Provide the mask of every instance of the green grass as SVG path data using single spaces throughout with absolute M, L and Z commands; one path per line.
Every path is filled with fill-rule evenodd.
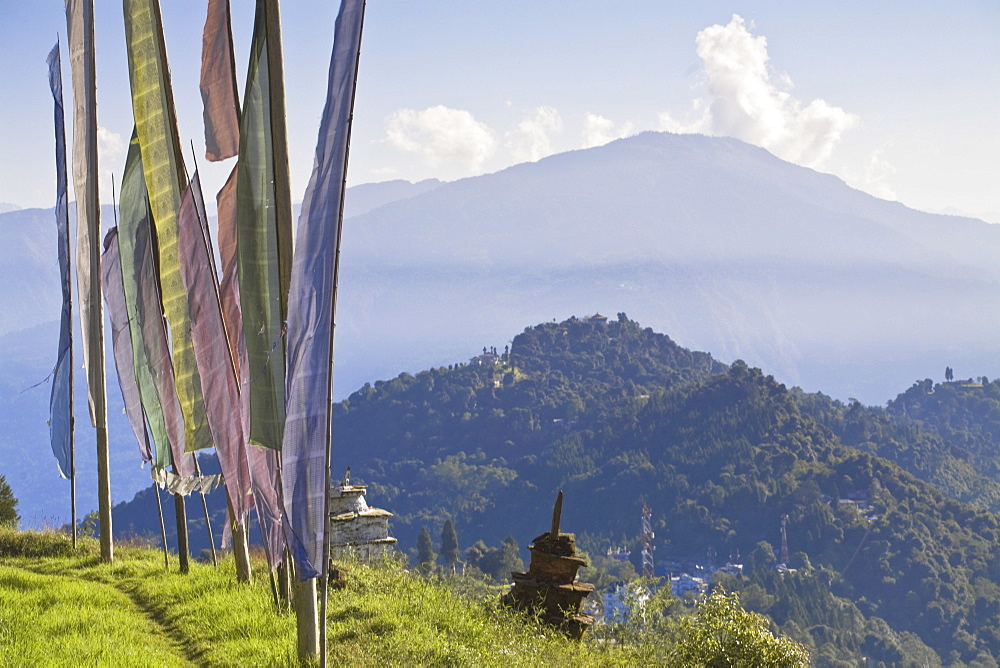
M 295 616 L 275 609 L 264 564 L 257 562 L 253 584 L 237 584 L 231 556 L 216 567 L 194 562 L 188 575 L 178 574 L 175 558 L 165 571 L 161 553 L 145 547 L 116 546 L 114 564 L 102 563 L 94 540 L 82 540 L 76 552 L 67 547 L 68 539 L 57 535 L 0 529 L 0 666 L 295 666 Z M 391 561 L 373 565 L 347 564 L 347 587 L 330 591 L 327 617 L 329 665 L 380 666 L 628 666 L 664 662 L 664 634 L 644 640 L 591 636 L 589 642 L 574 642 L 530 619 L 499 606 L 497 589 L 463 578 L 426 578 Z
M 223 559 L 218 567 L 193 562 L 189 575 L 164 570 L 161 553 L 145 548 L 117 547 L 114 564 L 102 563 L 93 540 L 84 540 L 75 554 L 57 534 L 2 531 L 0 543 L 0 665 L 75 665 L 134 666 L 138 665 L 277 666 L 295 665 L 295 619 L 291 613 L 275 611 L 266 572 L 259 563 L 253 584 L 237 584 L 232 559 Z M 328 606 L 329 661 L 360 666 L 407 665 L 471 666 L 546 665 L 612 665 L 620 661 L 573 642 L 497 605 L 497 595 L 483 586 L 476 595 L 458 592 L 448 580 L 429 579 L 389 562 L 370 566 L 350 564 L 347 588 L 330 591 Z

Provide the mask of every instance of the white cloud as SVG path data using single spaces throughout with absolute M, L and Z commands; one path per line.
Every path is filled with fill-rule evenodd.
M 552 135 L 557 134 L 562 131 L 563 125 L 562 119 L 559 113 L 554 107 L 540 106 L 535 109 L 532 115 L 523 118 L 519 123 L 516 129 L 507 133 L 505 138 L 507 147 L 518 161 L 535 161 L 553 153 L 551 141 Z
M 703 100 L 697 99 L 692 102 L 692 109 L 685 120 L 676 119 L 668 112 L 660 112 L 659 117 L 659 130 L 679 134 L 711 134 L 711 116 L 707 109 Z
M 740 15 L 734 15 L 728 25 L 712 25 L 699 32 L 696 42 L 698 56 L 703 60 L 710 102 L 695 101 L 695 119 L 681 122 L 666 113 L 660 115 L 661 128 L 673 131 L 694 131 L 735 137 L 765 148 L 786 160 L 810 167 L 818 167 L 825 162 L 846 131 L 857 125 L 859 118 L 818 98 L 805 105 L 790 94 L 791 80 L 786 74 L 776 74 L 771 71 L 765 36 L 752 36 Z
M 583 148 L 589 148 L 606 144 L 614 140 L 628 136 L 634 132 L 633 125 L 628 122 L 616 127 L 613 121 L 599 115 L 588 112 L 585 117 L 583 133 Z
M 99 126 L 97 132 L 99 164 L 99 176 L 100 201 L 106 203 L 112 202 L 112 182 L 114 175 L 119 173 L 123 167 L 126 154 L 127 142 L 120 134 Z
M 105 160 L 115 161 L 125 156 L 126 142 L 121 135 L 110 130 L 104 127 L 98 127 L 97 133 L 99 154 Z
M 449 166 L 477 170 L 496 153 L 497 145 L 496 133 L 487 125 L 476 120 L 470 112 L 438 105 L 422 110 L 400 109 L 386 119 L 386 133 L 385 140 L 389 145 L 404 151 L 421 154 L 432 166 Z
M 883 156 L 882 150 L 878 149 L 872 153 L 864 174 L 863 189 L 871 194 L 886 200 L 895 201 L 898 197 L 888 183 L 888 178 L 897 171 Z

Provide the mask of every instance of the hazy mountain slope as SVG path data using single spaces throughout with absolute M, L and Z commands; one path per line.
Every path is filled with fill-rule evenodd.
M 56 255 L 56 224 L 53 210 L 25 209 L 0 213 L 0 282 L 3 288 L 0 292 L 0 335 L 58 318 L 61 306 L 59 287 L 59 270 Z
M 783 162 L 763 150 L 731 139 L 647 133 L 597 148 L 561 154 L 491 174 L 450 183 L 372 184 L 349 189 L 347 209 L 359 213 L 345 221 L 337 327 L 336 396 L 345 398 L 365 382 L 465 360 L 484 345 L 503 347 L 521 323 L 561 320 L 572 314 L 625 312 L 689 348 L 709 350 L 720 360 L 742 359 L 767 369 L 783 382 L 880 405 L 913 382 L 953 366 L 959 376 L 1000 376 L 1000 287 L 993 257 L 1000 257 L 1000 230 L 979 221 L 921 213 L 853 191 L 836 178 Z M 0 299 L 0 332 L 20 336 L 44 364 L 26 377 L 11 378 L 11 386 L 28 387 L 49 372 L 59 306 L 54 221 L 50 210 L 0 213 L 0 266 L 6 286 Z M 47 385 L 38 401 L 19 418 L 45 424 Z M 45 337 L 23 331 L 46 322 Z M 19 357 L 0 348 L 0 361 Z M 11 439 L 35 438 L 32 431 Z
M 508 330 L 510 322 L 561 319 L 572 313 L 625 311 L 691 347 L 711 350 L 722 359 L 742 358 L 773 370 L 783 381 L 880 404 L 906 384 L 946 366 L 996 375 L 1000 354 L 991 334 L 1000 324 L 1000 288 L 992 258 L 1000 252 L 1000 230 L 979 221 L 920 213 L 852 190 L 836 178 L 786 163 L 764 151 L 735 140 L 648 133 L 597 148 L 565 153 L 489 175 L 443 184 L 430 192 L 353 217 L 345 226 L 338 342 L 342 378 L 357 379 L 359 367 L 373 360 L 380 376 L 450 361 L 454 350 L 472 347 Z
M 501 343 L 514 323 L 565 319 L 570 313 L 625 311 L 692 348 L 712 350 L 721 360 L 741 358 L 771 370 L 784 382 L 880 405 L 909 383 L 952 365 L 960 375 L 1000 375 L 1000 349 L 991 333 L 1000 328 L 1000 289 L 994 257 L 1000 256 L 1000 229 L 971 219 L 922 213 L 851 190 L 839 179 L 781 161 L 765 151 L 732 139 L 646 133 L 604 146 L 561 154 L 491 174 L 449 183 L 396 181 L 355 187 L 348 190 L 338 311 L 337 396 L 345 396 L 367 380 L 452 362 L 472 348 Z M 56 314 L 55 262 L 31 247 L 54 248 L 54 223 L 41 217 L 27 234 L 26 212 L 0 213 L 0 230 L 11 234 L 0 253 L 13 290 L 5 290 L 0 332 L 34 324 L 33 309 Z
M 49 439 L 48 417 L 51 383 L 48 377 L 55 363 L 58 323 L 47 323 L 0 337 L 0 348 L 4 353 L 0 358 L 0 472 L 6 477 L 19 504 L 19 512 L 24 527 L 60 526 L 70 518 L 70 483 L 59 476 Z M 123 413 L 123 401 L 116 379 L 110 350 L 108 350 L 108 421 L 112 500 L 117 502 L 133 498 L 136 492 L 149 485 L 149 467 L 141 468 L 137 444 Z M 78 516 L 97 508 L 96 455 L 96 437 L 88 415 L 85 382 L 76 382 L 75 401 Z M 78 345 L 74 358 L 79 369 L 83 362 Z M 78 369 L 76 378 L 83 377 Z
M 413 197 L 438 187 L 442 182 L 435 179 L 427 179 L 416 183 L 400 180 L 357 185 L 348 188 L 345 199 L 344 217 L 347 218 L 365 213 L 371 210 L 392 202 Z

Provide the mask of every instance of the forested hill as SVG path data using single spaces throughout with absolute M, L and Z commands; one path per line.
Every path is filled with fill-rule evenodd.
M 864 406 L 855 400 L 845 404 L 820 394 L 796 393 L 796 399 L 803 410 L 831 429 L 843 443 L 892 460 L 917 477 L 932 483 L 947 495 L 981 509 L 1000 511 L 1000 383 L 986 379 L 966 380 L 936 384 L 927 379 L 916 382 L 885 407 Z
M 936 477 L 959 488 L 962 456 L 953 434 L 969 432 L 965 449 L 987 444 L 988 420 L 975 421 L 957 386 L 954 407 L 946 389 L 909 391 L 883 410 L 789 389 L 740 361 L 725 366 L 706 353 L 692 352 L 620 314 L 617 319 L 576 318 L 529 327 L 502 350 L 489 347 L 468 361 L 366 385 L 334 408 L 334 475 L 350 465 L 353 482 L 369 485 L 368 503 L 395 512 L 391 527 L 404 550 L 411 549 L 422 526 L 437 537 L 447 516 L 453 519 L 470 565 L 510 534 L 521 547 L 547 528 L 556 491 L 564 489 L 563 528 L 575 533 L 597 567 L 612 569 L 611 560 L 600 557 L 612 544 L 630 547 L 637 567 L 642 503 L 652 507 L 657 564 L 697 559 L 710 565 L 733 559 L 744 563 L 743 576 L 716 576 L 727 588 L 740 590 L 745 605 L 770 616 L 783 632 L 809 645 L 819 666 L 877 665 L 994 665 L 1000 654 L 1000 521 L 996 515 L 953 499 L 928 481 Z M 776 570 L 781 518 L 786 514 L 791 572 Z M 937 399 L 952 410 L 944 421 Z M 901 464 L 878 455 L 896 454 Z
M 368 384 L 336 406 L 334 418 L 337 442 L 346 445 L 336 453 L 348 466 L 371 460 L 393 461 L 467 453 L 486 452 L 507 458 L 531 455 L 569 429 L 578 429 L 600 413 L 615 407 L 632 407 L 636 400 L 677 384 L 693 381 L 724 370 L 725 366 L 706 353 L 685 350 L 666 336 L 641 327 L 620 313 L 617 321 L 572 318 L 561 323 L 548 323 L 529 328 L 515 337 L 509 349 L 484 348 L 483 354 L 458 364 Z M 384 476 L 374 475 L 370 481 L 381 484 Z
M 463 364 L 367 385 L 336 407 L 334 466 L 352 466 L 352 480 L 370 484 L 369 502 L 396 512 L 392 528 L 403 544 L 413 544 L 420 526 L 437 533 L 446 515 L 454 518 L 464 546 L 481 539 L 493 545 L 510 533 L 523 545 L 544 529 L 556 489 L 566 490 L 563 524 L 596 553 L 623 541 L 638 554 L 639 512 L 644 501 L 653 508 L 659 559 L 742 555 L 747 577 L 727 584 L 744 590 L 749 605 L 770 615 L 784 631 L 812 645 L 823 665 L 845 665 L 865 655 L 887 662 L 988 661 L 1000 656 L 1000 528 L 997 517 L 952 500 L 889 460 L 844 443 L 836 428 L 851 406 L 790 390 L 740 361 L 726 367 L 705 354 L 688 351 L 622 315 L 607 324 L 577 318 L 528 328 L 494 358 L 489 353 Z M 889 413 L 877 416 L 891 426 L 901 452 L 931 436 L 912 421 L 905 426 Z M 774 569 L 781 516 L 786 514 L 795 574 L 777 577 Z

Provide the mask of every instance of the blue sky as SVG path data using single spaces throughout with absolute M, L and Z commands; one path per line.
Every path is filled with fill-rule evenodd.
M 841 177 L 853 186 L 922 210 L 962 212 L 1000 222 L 1000 23 L 1000 3 L 989 1 L 796 3 L 713 1 L 678 3 L 647 0 L 619 3 L 573 0 L 482 2 L 448 0 L 368 0 L 349 175 L 350 184 L 393 179 L 458 178 L 491 171 L 556 152 L 587 147 L 643 130 L 687 131 L 736 137 L 761 145 L 783 158 Z M 57 0 L 0 0 L 0 203 L 47 208 L 54 200 L 52 105 L 47 86 L 45 57 L 59 33 L 65 45 L 64 5 Z M 337 3 L 285 0 L 282 9 L 293 199 L 300 200 L 308 179 L 323 100 Z M 99 114 L 102 140 L 102 201 L 110 201 L 110 174 L 120 175 L 132 123 L 121 1 L 96 0 Z M 208 193 L 220 186 L 232 164 L 208 165 L 204 161 L 198 74 L 205 1 L 169 0 L 162 3 L 167 43 L 184 146 L 194 140 Z M 253 19 L 253 2 L 233 1 L 238 74 L 242 85 Z M 64 79 L 68 95 L 68 62 L 64 54 Z

